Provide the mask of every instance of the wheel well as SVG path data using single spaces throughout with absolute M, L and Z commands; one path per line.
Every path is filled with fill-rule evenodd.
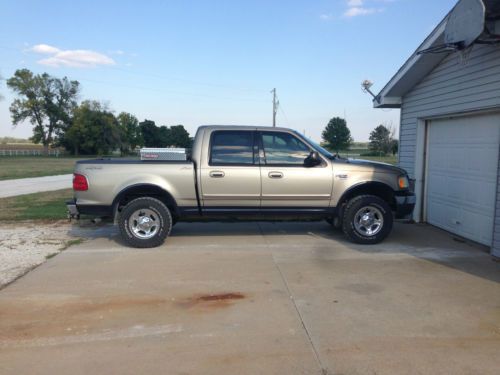
M 173 217 L 179 217 L 178 207 L 176 202 L 172 195 L 157 185 L 142 184 L 140 185 L 135 185 L 127 188 L 123 190 L 118 194 L 113 203 L 113 212 L 121 211 L 121 208 L 131 201 L 137 198 L 142 197 L 150 197 L 155 198 L 159 200 L 165 204 L 169 209 Z
M 344 193 L 340 199 L 337 206 L 339 207 L 339 213 L 341 216 L 343 208 L 347 202 L 356 196 L 363 195 L 373 195 L 377 196 L 382 199 L 388 203 L 392 210 L 396 210 L 396 202 L 394 192 L 388 185 L 382 183 L 372 182 L 368 182 L 353 187 Z

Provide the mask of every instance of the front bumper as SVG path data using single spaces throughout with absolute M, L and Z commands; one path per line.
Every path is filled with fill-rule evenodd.
M 416 201 L 416 195 L 412 192 L 400 192 L 395 195 L 396 202 L 396 206 L 395 215 L 396 219 L 410 219 L 414 209 Z

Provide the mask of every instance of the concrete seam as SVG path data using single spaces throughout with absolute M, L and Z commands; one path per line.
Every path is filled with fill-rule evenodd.
M 270 246 L 267 246 L 271 252 L 272 259 L 275 266 L 280 276 L 288 294 L 292 301 L 295 310 L 308 339 L 309 343 L 314 355 L 316 361 L 320 369 L 322 375 L 327 375 L 328 371 L 323 365 L 318 352 L 313 342 L 308 329 L 298 308 L 296 304 L 295 299 L 292 294 L 288 283 L 275 259 Z M 266 245 L 268 245 L 267 241 L 259 222 L 257 225 Z

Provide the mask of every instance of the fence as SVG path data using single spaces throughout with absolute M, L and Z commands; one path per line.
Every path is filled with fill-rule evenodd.
M 43 149 L 0 149 L 0 156 L 46 156 Z M 50 150 L 49 148 L 47 157 L 48 156 L 58 157 L 63 155 L 64 153 L 60 151 L 62 150 L 56 149 Z

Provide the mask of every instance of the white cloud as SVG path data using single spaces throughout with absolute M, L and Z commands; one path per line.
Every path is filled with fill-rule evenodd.
M 330 20 L 333 16 L 330 14 L 321 14 L 320 17 L 320 19 L 325 20 Z
M 382 11 L 382 9 L 373 8 L 355 7 L 351 7 L 346 10 L 344 14 L 345 17 L 353 17 L 377 13 Z
M 115 61 L 108 56 L 91 50 L 64 50 L 45 44 L 40 44 L 32 47 L 31 50 L 36 53 L 50 55 L 52 56 L 36 61 L 40 64 L 55 67 L 59 67 L 63 66 L 83 68 L 94 67 L 101 65 L 115 65 Z
M 55 54 L 59 52 L 60 51 L 58 48 L 45 44 L 39 44 L 34 46 L 30 49 L 34 52 L 42 54 Z
M 378 3 L 382 2 L 387 3 L 395 1 L 396 0 L 346 0 L 347 9 L 342 16 L 347 17 L 352 17 L 368 15 L 381 12 L 385 9 L 381 8 L 371 7 L 364 5 L 368 2 L 378 2 Z

